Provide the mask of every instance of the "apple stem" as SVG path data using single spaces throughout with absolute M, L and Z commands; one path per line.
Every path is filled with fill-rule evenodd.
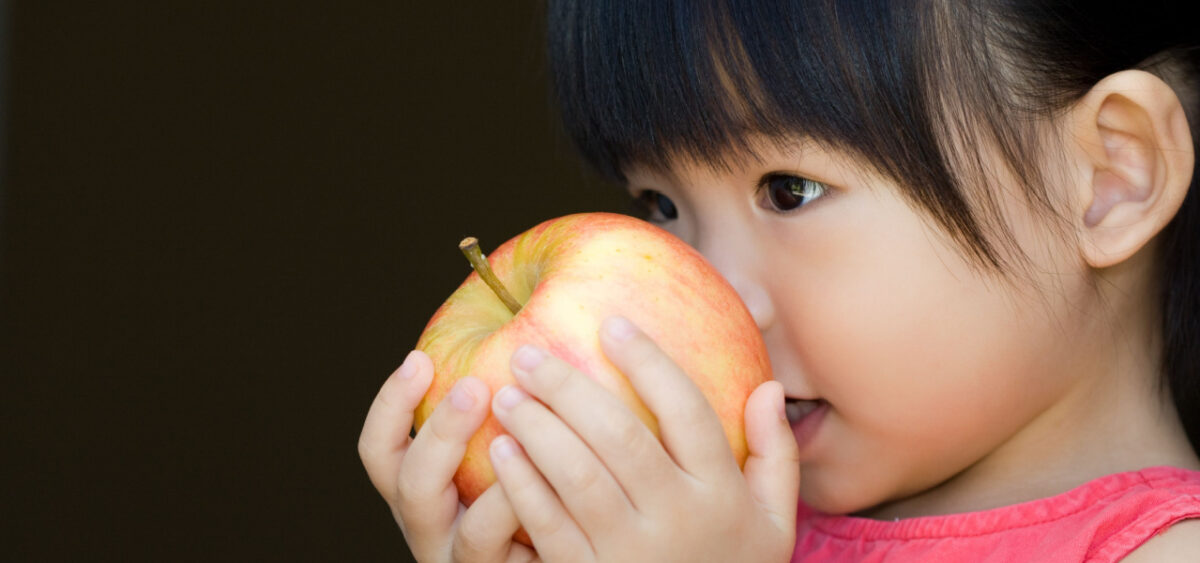
M 459 247 L 474 269 L 498 297 L 515 316 L 522 306 L 508 291 L 502 283 L 496 276 L 486 258 L 479 247 L 478 240 L 474 237 L 467 237 L 460 242 Z

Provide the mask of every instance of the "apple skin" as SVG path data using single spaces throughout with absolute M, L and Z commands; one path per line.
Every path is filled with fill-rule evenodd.
M 432 317 L 415 347 L 431 357 L 436 376 L 414 415 L 415 426 L 418 430 L 460 377 L 473 376 L 485 382 L 493 393 L 515 381 L 510 369 L 510 357 L 519 346 L 532 343 L 574 366 L 616 395 L 658 436 L 657 420 L 643 404 L 626 378 L 608 361 L 600 346 L 598 331 L 602 320 L 611 315 L 624 315 L 649 336 L 691 377 L 718 415 L 738 465 L 742 467 L 748 454 L 744 430 L 744 409 L 747 398 L 758 385 L 771 379 L 771 368 L 761 333 L 735 290 L 698 252 L 670 233 L 650 223 L 632 217 L 608 213 L 580 213 L 549 220 L 504 243 L 487 257 L 493 271 L 523 307 L 515 317 L 474 271 Z M 472 438 L 454 478 L 462 503 L 469 505 L 496 480 L 487 454 L 490 442 L 505 431 L 491 414 Z

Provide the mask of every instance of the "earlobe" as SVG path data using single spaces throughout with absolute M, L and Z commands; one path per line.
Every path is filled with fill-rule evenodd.
M 1109 267 L 1127 259 L 1151 241 L 1172 219 L 1181 205 L 1191 180 L 1194 158 L 1191 136 L 1182 106 L 1174 91 L 1162 80 L 1147 72 L 1130 70 L 1116 73 L 1097 83 L 1073 109 L 1073 131 L 1084 167 L 1078 181 L 1078 226 L 1081 237 L 1081 251 L 1086 261 L 1095 268 Z

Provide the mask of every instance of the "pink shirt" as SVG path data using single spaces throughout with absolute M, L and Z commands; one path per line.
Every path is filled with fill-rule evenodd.
M 1200 517 L 1200 472 L 1170 467 L 1155 467 L 1142 470 L 1105 476 L 1057 496 L 980 512 L 886 521 L 818 513 L 801 503 L 797 526 L 797 544 L 792 561 L 844 561 L 999 562 L 1024 561 L 1069 562 L 1116 562 L 1152 537 L 1178 521 Z

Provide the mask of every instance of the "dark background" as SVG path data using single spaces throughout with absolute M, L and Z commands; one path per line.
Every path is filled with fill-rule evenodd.
M 429 316 L 470 271 L 455 245 L 465 234 L 480 236 L 486 251 L 542 219 L 583 210 L 626 210 L 622 192 L 591 179 L 558 131 L 546 86 L 541 2 L 196 2 L 172 0 L 63 7 L 53 2 L 10 2 L 0 24 L 6 42 L 4 180 L 0 198 L 0 343 L 3 347 L 4 518 L 0 560 L 244 561 L 397 561 L 408 557 L 401 535 L 363 473 L 354 447 L 366 410 L 378 387 L 413 345 Z

